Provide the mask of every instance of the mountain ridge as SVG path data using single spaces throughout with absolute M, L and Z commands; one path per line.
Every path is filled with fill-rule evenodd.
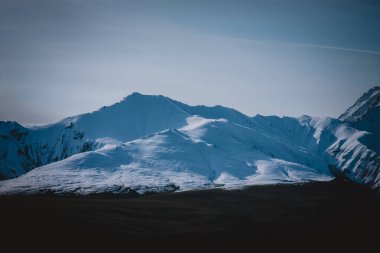
M 54 124 L 33 128 L 25 128 L 15 122 L 0 123 L 0 171 L 3 180 L 25 174 L 17 179 L 0 181 L 0 193 L 14 193 L 50 190 L 57 192 L 74 192 L 81 194 L 129 189 L 142 193 L 149 191 L 168 191 L 218 187 L 231 188 L 254 184 L 287 183 L 330 180 L 334 177 L 329 170 L 330 165 L 335 167 L 350 180 L 375 188 L 380 186 L 380 159 L 373 146 L 373 133 L 357 129 L 354 124 L 343 119 L 303 116 L 296 118 L 258 115 L 250 117 L 233 109 L 220 106 L 190 106 L 161 95 L 143 95 L 139 93 L 133 93 L 119 102 L 107 107 L 103 107 L 93 112 L 64 119 Z M 367 100 L 373 97 L 367 95 Z
M 368 144 L 370 148 L 379 154 L 380 152 L 380 87 L 376 86 L 371 89 L 365 93 L 343 114 L 339 118 L 339 119 L 357 129 L 368 132 L 372 135 L 371 139 Z
M 372 109 L 379 106 L 380 104 L 380 86 L 375 86 L 366 92 L 350 107 L 341 115 L 337 118 L 341 120 L 341 121 L 348 122 L 352 123 L 358 121 L 363 117 Z
M 167 129 L 173 129 L 178 128 L 186 124 L 186 118 L 190 116 L 189 111 L 202 115 L 212 112 L 219 111 L 219 116 L 232 120 L 235 113 L 240 122 L 249 121 L 249 117 L 230 108 L 225 108 L 228 113 L 223 113 L 224 107 L 189 106 L 161 95 L 145 95 L 135 92 L 110 106 L 104 106 L 90 113 L 81 114 L 63 119 L 55 123 L 33 127 L 25 127 L 15 122 L 0 122 L 0 160 L 3 165 L 0 168 L 0 178 L 4 179 L 17 177 L 37 167 L 61 160 L 77 153 L 98 149 L 111 142 L 121 143 L 142 137 L 148 134 Z M 47 140 L 46 136 L 50 136 Z

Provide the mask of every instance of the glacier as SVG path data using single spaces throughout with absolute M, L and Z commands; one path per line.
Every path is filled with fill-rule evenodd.
M 288 183 L 301 183 L 333 180 L 338 172 L 347 179 L 372 188 L 378 188 L 380 184 L 380 161 L 375 139 L 378 121 L 377 113 L 371 113 L 380 107 L 372 101 L 379 101 L 380 94 L 376 86 L 361 97 L 358 102 L 338 119 L 323 117 L 300 116 L 296 118 L 258 115 L 250 117 L 230 108 L 222 107 L 190 106 L 163 96 L 145 95 L 134 93 L 114 105 L 101 108 L 94 112 L 71 117 L 47 126 L 27 128 L 15 122 L 0 122 L 0 175 L 4 180 L 0 182 L 0 194 L 40 193 L 44 192 L 86 194 L 111 192 L 116 193 L 138 193 L 180 191 L 215 188 L 235 189 L 250 185 Z M 350 115 L 360 115 L 360 119 L 350 120 Z M 363 115 L 370 115 L 372 120 L 367 120 Z

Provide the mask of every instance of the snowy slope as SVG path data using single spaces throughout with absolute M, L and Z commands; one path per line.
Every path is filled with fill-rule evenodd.
M 41 127 L 25 128 L 15 122 L 0 122 L 0 180 L 17 177 L 37 167 L 61 160 L 78 153 L 98 149 L 109 143 L 122 143 L 142 137 L 146 135 L 167 129 L 175 129 L 185 125 L 187 117 L 194 114 L 207 116 L 207 118 L 225 118 L 233 122 L 249 124 L 250 118 L 235 110 L 222 107 L 189 106 L 162 96 L 151 96 L 134 93 L 117 103 L 108 107 L 104 107 L 94 112 L 67 118 L 57 123 Z
M 0 181 L 0 193 L 25 193 L 51 191 L 83 194 L 105 192 L 134 192 L 186 190 L 219 187 L 232 188 L 255 184 L 287 183 L 331 180 L 333 176 L 330 170 L 341 173 L 351 180 L 375 188 L 380 187 L 380 159 L 376 152 L 375 134 L 356 127 L 357 122 L 366 122 L 367 126 L 373 127 L 373 122 L 379 122 L 377 114 L 372 114 L 378 107 L 375 102 L 378 95 L 377 88 L 373 88 L 339 119 L 304 116 L 298 118 L 270 116 L 266 117 L 258 115 L 251 118 L 233 109 L 220 106 L 211 107 L 201 106 L 190 106 L 162 96 L 148 96 L 134 93 L 118 103 L 91 113 L 71 117 L 54 124 L 42 127 L 26 128 L 14 122 L 0 122 L 0 172 L 3 178 L 11 178 L 29 172 L 19 178 Z M 373 121 L 368 121 L 368 115 L 373 115 Z
M 123 192 L 131 189 L 138 192 L 155 191 L 188 190 L 215 187 L 224 187 L 228 188 L 254 184 L 305 182 L 313 180 L 331 180 L 332 178 L 325 161 L 301 148 L 295 148 L 290 144 L 250 128 L 239 125 L 224 119 L 214 120 L 195 116 L 187 117 L 187 123 L 183 128 L 165 130 L 142 138 L 119 145 L 109 145 L 99 150 L 75 155 L 62 161 L 38 168 L 16 179 L 3 181 L 0 186 L 0 193 L 41 192 L 48 190 L 56 192 L 73 192 L 81 194 L 110 191 Z
M 365 93 L 344 113 L 339 118 L 340 120 L 359 130 L 365 131 L 365 133 L 359 140 L 366 148 L 351 145 L 350 151 L 339 155 L 344 160 L 350 161 L 343 165 L 344 167 L 348 167 L 351 162 L 356 163 L 356 167 L 351 171 L 355 178 L 359 178 L 360 182 L 367 184 L 375 188 L 380 188 L 380 105 L 380 87 L 374 87 Z
M 349 122 L 356 122 L 360 120 L 368 114 L 368 112 L 375 108 L 380 106 L 380 87 L 377 86 L 372 88 L 365 93 L 349 108 L 338 118 L 342 121 Z
M 259 115 L 253 118 L 256 123 L 260 125 L 273 135 L 280 137 L 286 141 L 302 147 L 319 157 L 325 160 L 328 165 L 334 170 L 341 173 L 350 180 L 377 189 L 380 185 L 380 156 L 373 150 L 369 144 L 373 142 L 373 135 L 365 131 L 360 131 L 354 128 L 350 124 L 343 123 L 339 120 L 330 118 L 304 116 L 297 118 L 292 118 L 288 117 L 280 118 L 275 116 L 265 117 Z
M 78 153 L 97 149 L 108 143 L 120 143 L 139 138 L 148 134 L 170 128 L 176 128 L 184 125 L 186 119 L 189 115 L 169 99 L 162 96 L 144 96 L 137 93 L 133 93 L 122 101 L 109 107 L 104 107 L 97 111 L 65 119 L 57 123 L 47 126 L 31 128 L 25 128 L 14 122 L 0 122 L 0 178 L 12 178 L 20 175 L 37 167 L 61 160 Z
M 366 131 L 372 134 L 372 138 L 368 138 L 367 146 L 379 154 L 380 152 L 380 87 L 374 87 L 360 97 L 354 105 L 349 108 L 346 112 L 339 117 L 339 119 L 349 124 L 357 129 L 361 130 Z

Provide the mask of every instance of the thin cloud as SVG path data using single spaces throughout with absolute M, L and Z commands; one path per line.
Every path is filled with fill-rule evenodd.
M 291 46 L 302 47 L 313 48 L 322 49 L 335 50 L 352 52 L 357 53 L 371 54 L 380 55 L 380 51 L 369 50 L 363 49 L 352 48 L 333 46 L 323 45 L 304 43 L 296 42 L 276 41 L 270 40 L 250 39 L 231 37 L 228 36 L 212 35 L 196 34 L 196 35 L 209 38 L 228 41 L 234 41 L 242 43 L 268 44 L 269 43 L 275 45 Z M 180 32 L 182 33 L 180 34 L 190 34 L 188 33 Z
M 380 55 L 380 51 L 367 50 L 363 49 L 350 48 L 342 47 L 331 46 L 323 45 L 311 44 L 303 43 L 285 42 L 278 42 L 278 43 L 287 45 L 291 45 L 303 47 L 316 48 L 327 49 L 332 50 L 336 50 L 353 52 L 360 53 L 373 54 Z

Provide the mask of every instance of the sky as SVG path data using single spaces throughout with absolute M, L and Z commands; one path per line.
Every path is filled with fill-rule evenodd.
M 13 120 L 25 125 L 39 125 L 55 122 L 66 117 L 93 111 L 105 105 L 110 105 L 135 92 L 167 96 L 188 104 L 221 105 L 234 108 L 248 115 L 281 115 L 294 116 L 306 115 L 338 117 L 364 92 L 380 82 L 380 0 L 249 0 L 219 1 L 195 0 L 184 1 L 172 0 L 139 1 L 93 0 L 0 0 L 0 121 Z

